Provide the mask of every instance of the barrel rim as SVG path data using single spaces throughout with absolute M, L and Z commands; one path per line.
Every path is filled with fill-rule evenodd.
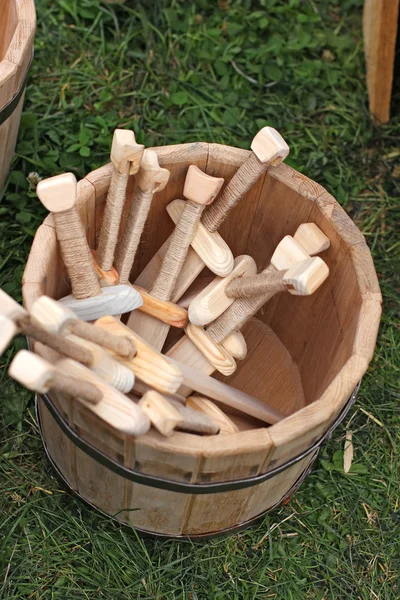
M 19 89 L 8 103 L 3 106 L 0 110 L 0 126 L 11 117 L 14 112 L 18 106 L 21 99 L 24 93 L 27 83 L 29 73 L 32 63 L 34 55 L 34 52 L 32 48 L 32 55 L 30 59 L 25 72 L 21 83 Z
M 371 255 L 363 235 L 334 198 L 321 186 L 285 164 L 269 169 L 271 177 L 296 191 L 300 195 L 314 203 L 315 207 L 331 225 L 346 248 L 353 266 L 361 297 L 356 337 L 352 349 L 352 353 L 334 377 L 312 402 L 270 427 L 251 431 L 253 440 L 248 452 L 256 448 L 268 450 L 267 460 L 275 463 L 284 461 L 294 439 L 301 439 L 303 435 L 308 439 L 300 443 L 312 444 L 342 409 L 346 400 L 366 371 L 374 350 L 380 317 L 381 295 Z M 48 248 L 47 257 L 58 246 L 53 221 L 50 214 L 38 229 L 23 276 L 23 292 L 24 302 L 28 309 L 37 296 L 43 294 L 42 287 L 48 273 L 49 263 L 43 256 L 43 243 Z M 191 159 L 218 157 L 219 162 L 238 166 L 251 154 L 249 150 L 205 142 L 190 143 L 155 147 L 161 165 L 185 162 Z M 84 219 L 86 204 L 96 202 L 97 198 L 107 193 L 111 175 L 111 165 L 107 164 L 87 174 L 78 184 L 78 206 Z M 181 444 L 180 452 L 210 457 L 221 455 L 221 448 L 216 453 L 214 447 L 196 447 L 193 451 Z M 172 450 L 168 438 L 147 441 L 147 445 L 162 451 L 176 453 L 176 445 Z M 250 433 L 242 431 L 229 437 L 231 442 L 236 444 L 238 437 Z M 233 447 L 229 443 L 229 450 L 224 446 L 224 456 L 229 456 Z M 257 431 L 260 436 L 256 441 L 253 436 Z
M 4 71 L 7 72 L 7 64 L 16 66 L 16 70 L 11 77 L 18 76 L 18 67 L 22 66 L 26 57 L 31 54 L 28 65 L 21 77 L 21 82 L 18 89 L 14 94 L 10 101 L 1 109 L 0 114 L 5 110 L 18 94 L 22 95 L 21 88 L 23 91 L 26 78 L 32 61 L 33 51 L 33 40 L 36 27 L 36 13 L 34 0 L 25 0 L 22 2 L 19 0 L 8 0 L 16 4 L 16 17 L 15 26 L 9 44 L 4 53 L 0 61 L 0 68 L 4 66 Z M 0 80 L 0 88 L 3 84 L 5 80 Z

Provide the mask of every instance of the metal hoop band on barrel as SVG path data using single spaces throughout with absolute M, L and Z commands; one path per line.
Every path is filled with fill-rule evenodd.
M 226 537 L 240 532 L 261 522 L 264 517 L 292 496 L 311 471 L 313 464 L 319 453 L 319 447 L 312 458 L 310 463 L 288 491 L 282 498 L 266 510 L 252 518 L 237 525 L 206 534 L 179 534 L 173 535 L 171 534 L 157 533 L 134 526 L 134 529 L 140 537 L 147 538 L 154 538 L 164 540 L 173 540 L 197 542 L 201 542 L 217 538 Z M 51 457 L 42 437 L 43 442 L 46 455 L 57 476 L 67 489 L 82 502 L 89 507 L 105 517 L 113 521 L 125 529 L 132 531 L 132 526 L 117 519 L 115 515 L 110 515 L 83 497 L 75 490 L 71 487 Z
M 18 91 L 9 102 L 5 105 L 3 107 L 0 111 L 0 126 L 11 116 L 17 107 L 24 92 L 27 82 L 29 72 L 33 59 L 33 51 L 32 56 L 30 60 L 23 78 L 22 82 Z
M 319 449 L 324 442 L 345 417 L 355 401 L 361 382 L 359 382 L 346 404 L 338 416 L 322 437 L 315 442 L 305 451 L 281 465 L 263 474 L 248 478 L 222 482 L 192 483 L 180 482 L 150 475 L 126 468 L 80 437 L 69 425 L 64 419 L 47 394 L 39 395 L 51 415 L 62 431 L 77 447 L 99 463 L 120 476 L 140 484 L 169 491 L 188 494 L 211 494 L 232 491 L 252 487 L 270 479 L 292 466 Z M 36 412 L 39 426 L 42 431 L 37 403 L 38 395 L 36 397 Z M 42 436 L 44 447 L 45 443 Z

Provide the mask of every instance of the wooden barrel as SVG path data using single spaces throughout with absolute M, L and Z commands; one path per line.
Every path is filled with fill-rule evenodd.
M 27 77 L 33 54 L 33 45 L 36 22 L 34 0 L 1 0 L 0 7 L 0 153 L 1 157 L 0 168 L 0 191 L 3 186 L 14 153 L 18 132 Z
M 381 295 L 371 256 L 363 236 L 336 201 L 324 188 L 286 165 L 270 168 L 230 215 L 220 231 L 235 255 L 252 254 L 259 268 L 265 266 L 282 237 L 295 231 L 302 222 L 315 222 L 331 240 L 331 247 L 322 255 L 330 268 L 330 277 L 313 296 L 303 297 L 282 294 L 271 300 L 243 330 L 250 351 L 234 375 L 225 379 L 232 385 L 268 402 L 286 414 L 287 418 L 271 427 L 241 414 L 230 414 L 240 429 L 238 433 L 204 437 L 178 432 L 166 439 L 154 431 L 135 439 L 107 428 L 77 402 L 56 393 L 39 399 L 39 420 L 45 447 L 49 456 L 68 486 L 82 498 L 105 513 L 144 532 L 168 536 L 199 537 L 229 531 L 250 523 L 291 493 L 312 464 L 322 440 L 343 414 L 373 354 L 381 311 Z M 184 179 L 188 165 L 195 164 L 213 176 L 221 176 L 228 180 L 248 155 L 248 151 L 216 144 L 196 143 L 155 148 L 161 164 L 172 172 L 170 182 L 154 199 L 132 275 L 132 282 L 172 231 L 173 225 L 164 208 L 171 200 L 182 197 Z M 52 217 L 48 216 L 37 232 L 23 278 L 23 298 L 28 309 L 39 295 L 46 294 L 57 299 L 69 293 L 68 280 L 60 257 Z M 101 222 L 112 168 L 108 165 L 89 174 L 79 184 L 79 208 L 90 245 L 93 249 Z M 133 188 L 131 183 L 127 205 L 131 199 Z

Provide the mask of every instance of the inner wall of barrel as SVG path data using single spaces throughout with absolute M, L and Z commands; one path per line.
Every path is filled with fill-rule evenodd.
M 266 177 L 258 182 L 234 210 L 220 229 L 221 234 L 231 248 L 235 256 L 245 253 L 254 257 L 260 270 L 267 265 L 277 245 L 285 235 L 293 235 L 300 224 L 306 222 L 315 222 L 329 238 L 331 242 L 330 248 L 321 255 L 330 268 L 329 278 L 314 295 L 307 297 L 296 297 L 287 293 L 280 294 L 271 300 L 256 316 L 269 325 L 282 342 L 299 368 L 306 405 L 317 399 L 336 376 L 352 354 L 362 299 L 349 247 L 339 233 L 348 225 L 349 219 L 343 212 L 335 221 L 335 227 L 329 217 L 333 212 L 333 205 L 325 206 L 321 193 L 322 188 L 296 171 L 283 164 L 276 168 L 269 170 Z M 207 172 L 224 177 L 228 181 L 245 157 L 244 150 L 233 150 L 239 162 L 232 157 L 233 149 L 210 144 Z M 328 202 L 336 202 L 330 196 Z M 226 158 L 232 163 L 227 165 Z
M 2 0 L 1 3 L 2 4 L 0 12 L 0 60 L 3 60 L 6 54 L 17 25 L 18 19 L 15 0 Z
M 270 326 L 285 346 L 299 368 L 306 404 L 311 403 L 319 397 L 351 356 L 361 302 L 361 296 L 349 249 L 314 201 L 291 187 L 284 177 L 275 178 L 277 173 L 273 171 L 267 175 L 257 203 L 247 202 L 246 208 L 252 224 L 245 247 L 236 241 L 235 230 L 228 225 L 222 233 L 234 252 L 244 252 L 253 255 L 260 269 L 266 265 L 280 240 L 287 234 L 293 235 L 302 222 L 314 221 L 331 240 L 331 247 L 321 255 L 330 268 L 329 278 L 314 295 L 307 297 L 297 297 L 283 292 L 274 298 L 256 315 Z M 281 166 L 280 171 L 288 168 Z
M 251 252 L 257 245 L 257 240 L 262 240 L 265 245 L 265 254 L 270 256 L 281 238 L 287 234 L 293 235 L 301 222 L 314 221 L 331 240 L 331 247 L 321 255 L 330 268 L 330 275 L 322 287 L 309 297 L 297 297 L 286 293 L 278 294 L 258 316 L 271 327 L 286 347 L 299 368 L 306 404 L 310 403 L 317 399 L 338 373 L 351 356 L 362 299 L 352 260 L 347 246 L 313 199 L 308 198 L 277 179 L 273 175 L 267 176 L 255 214 L 246 251 Z M 256 252 L 256 261 L 260 262 Z
M 329 278 L 314 295 L 307 297 L 298 297 L 285 293 L 278 294 L 259 312 L 258 317 L 271 327 L 290 353 L 300 372 L 306 404 L 311 403 L 319 397 L 351 356 L 361 302 L 361 296 L 349 249 L 314 200 L 302 194 L 283 181 L 284 177 L 276 178 L 274 172 L 267 175 L 257 205 L 253 210 L 252 224 L 245 250 L 255 258 L 259 268 L 265 266 L 280 240 L 287 234 L 293 235 L 300 224 L 309 221 L 315 222 L 331 240 L 331 247 L 321 255 L 330 268 Z M 228 244 L 235 244 L 232 230 L 226 236 Z
M 306 405 L 317 399 L 351 356 L 355 335 L 361 298 L 349 248 L 307 189 L 304 193 L 296 181 L 297 172 L 284 165 L 272 170 L 255 186 L 232 212 L 220 231 L 235 256 L 246 253 L 254 257 L 259 269 L 266 265 L 280 240 L 287 234 L 293 235 L 302 222 L 314 221 L 331 240 L 331 247 L 321 255 L 330 268 L 329 278 L 315 294 L 309 297 L 296 297 L 286 293 L 280 294 L 269 302 L 256 316 L 273 329 L 299 367 Z M 131 278 L 132 282 L 173 230 L 173 224 L 165 208 L 174 198 L 183 198 L 184 179 L 189 164 L 195 164 L 213 175 L 224 177 L 228 181 L 248 154 L 246 151 L 221 146 L 210 155 L 195 144 L 172 147 L 165 154 L 161 152 L 160 163 L 171 171 L 170 181 L 164 190 L 155 196 L 142 237 Z M 82 203 L 80 211 L 86 226 L 90 228 L 89 240 L 93 248 L 99 232 L 108 188 L 103 182 L 101 186 L 96 185 L 95 208 L 93 193 L 89 202 Z M 135 183 L 132 177 L 129 187 L 124 214 L 125 218 L 134 194 Z M 173 148 L 182 148 L 179 153 Z

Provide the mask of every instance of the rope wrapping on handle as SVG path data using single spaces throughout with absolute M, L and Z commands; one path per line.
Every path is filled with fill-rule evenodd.
M 250 298 L 268 293 L 275 282 L 280 282 L 282 279 L 282 272 L 276 271 L 272 267 L 272 271 L 264 270 L 266 271 L 254 276 L 237 278 L 230 282 L 225 291 L 226 295 L 231 298 Z
M 89 367 L 93 361 L 93 355 L 91 351 L 61 336 L 50 333 L 32 323 L 29 315 L 19 317 L 15 321 L 18 326 L 26 336 L 31 337 L 37 341 L 51 348 L 61 354 L 71 358 Z
M 93 263 L 93 259 L 87 241 L 83 225 L 78 212 L 75 207 L 69 210 L 57 213 L 52 213 L 54 218 L 57 238 L 60 244 L 61 254 L 67 270 L 71 283 L 73 296 L 77 299 L 82 299 L 99 295 L 101 294 L 101 290 Z
M 243 163 L 215 201 L 206 209 L 202 217 L 202 222 L 207 229 L 211 232 L 218 230 L 220 226 L 226 218 L 231 210 L 234 208 L 241 199 L 253 186 L 257 181 L 261 175 L 267 171 L 269 165 L 260 162 L 254 153 L 252 152 L 248 159 Z
M 115 259 L 115 267 L 119 275 L 119 283 L 124 284 L 128 283 L 137 250 L 144 227 L 151 204 L 153 193 L 152 191 L 143 191 L 137 185 L 135 196 L 133 200 L 123 234 L 122 238 L 117 247 Z
M 52 378 L 51 390 L 53 388 L 72 397 L 79 397 L 93 404 L 96 404 L 102 400 L 103 396 L 102 392 L 94 385 L 86 381 L 72 377 L 68 377 L 57 371 Z
M 171 237 L 168 249 L 161 266 L 159 273 L 151 291 L 151 295 L 163 301 L 169 301 L 172 294 L 178 277 L 186 258 L 189 247 L 195 235 L 198 223 L 204 207 L 188 200 Z
M 262 294 L 249 298 L 245 297 L 236 299 L 229 308 L 207 328 L 207 332 L 211 338 L 216 343 L 221 343 L 233 330 L 240 330 L 247 321 L 258 312 L 259 309 L 277 293 L 285 290 L 283 283 L 283 272 L 278 272 L 276 277 L 270 278 L 269 290 Z
M 79 320 L 75 320 L 69 325 L 69 329 L 74 335 L 96 344 L 128 359 L 132 359 L 137 354 L 137 348 L 134 340 L 127 337 L 118 336 L 98 327 L 96 327 L 89 323 Z
M 109 271 L 112 267 L 114 258 L 114 254 L 117 243 L 120 224 L 125 198 L 129 175 L 128 173 L 120 173 L 114 168 L 112 174 L 110 186 L 108 192 L 107 198 L 96 256 L 98 264 L 103 271 Z

